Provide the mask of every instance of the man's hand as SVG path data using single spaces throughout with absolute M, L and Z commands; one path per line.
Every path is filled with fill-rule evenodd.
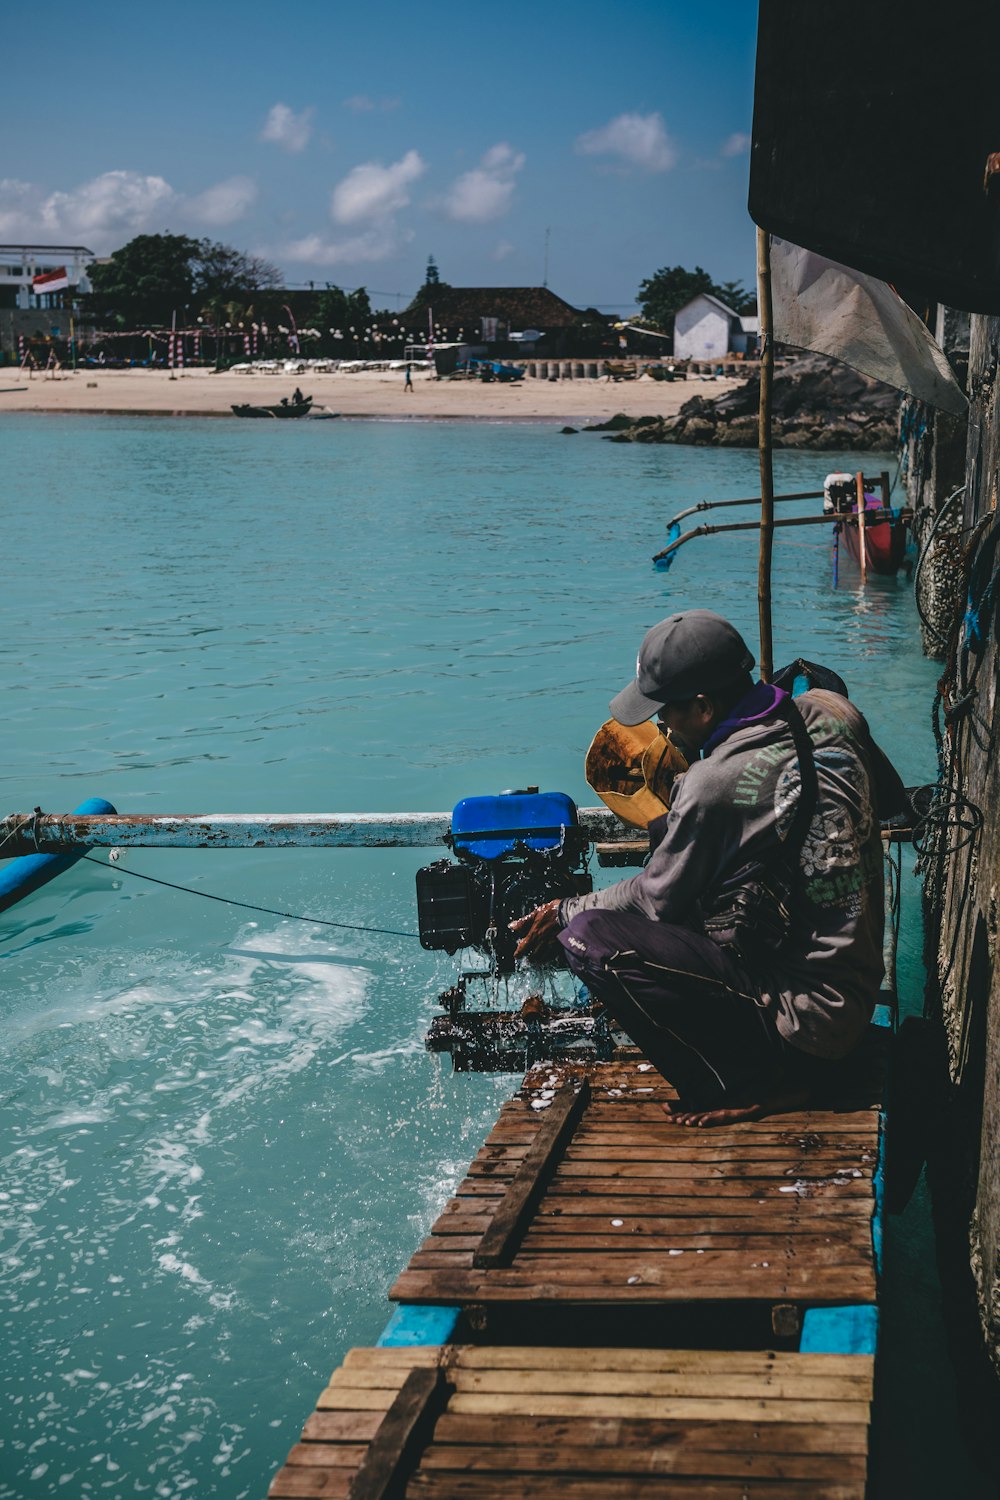
M 561 901 L 557 898 L 533 910 L 523 917 L 509 923 L 510 930 L 516 934 L 521 934 L 514 956 L 516 960 L 526 957 L 543 957 L 546 951 L 554 948 L 561 927 L 558 914 Z

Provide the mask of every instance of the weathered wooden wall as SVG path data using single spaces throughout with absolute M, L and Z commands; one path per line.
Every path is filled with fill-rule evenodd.
M 963 474 L 956 473 L 955 433 L 933 417 L 922 435 L 912 430 L 908 481 L 913 501 L 925 503 L 930 516 L 948 489 L 965 481 L 964 510 L 955 501 L 949 552 L 931 573 L 937 599 L 934 620 L 948 639 L 944 649 L 932 651 L 945 661 L 941 684 L 942 768 L 950 796 L 965 799 L 936 833 L 924 862 L 931 1011 L 941 1019 L 947 1041 L 950 1082 L 943 1124 L 947 1146 L 937 1174 L 944 1215 L 966 1227 L 982 1332 L 993 1365 L 1000 1371 L 1000 970 L 995 959 L 1000 918 L 1000 715 L 997 704 L 1000 623 L 1000 535 L 996 515 L 1000 482 L 1000 400 L 996 380 L 1000 351 L 1000 318 L 973 317 L 970 331 L 968 385 L 970 407 Z M 958 826 L 980 820 L 978 830 Z

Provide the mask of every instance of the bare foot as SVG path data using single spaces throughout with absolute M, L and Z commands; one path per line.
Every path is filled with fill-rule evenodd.
M 690 1111 L 681 1110 L 669 1104 L 662 1107 L 670 1123 L 691 1128 L 713 1128 L 758 1120 L 772 1114 L 797 1110 L 806 1106 L 810 1097 L 806 1089 L 790 1090 L 765 1096 L 760 1102 L 714 1108 L 710 1110 Z

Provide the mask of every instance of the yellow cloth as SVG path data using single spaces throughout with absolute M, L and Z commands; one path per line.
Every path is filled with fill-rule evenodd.
M 635 726 L 625 726 L 610 718 L 598 731 L 587 753 L 585 771 L 588 783 L 606 805 L 624 821 L 635 827 L 646 828 L 651 821 L 667 811 L 670 791 L 675 777 L 687 769 L 687 762 L 675 744 L 652 721 Z

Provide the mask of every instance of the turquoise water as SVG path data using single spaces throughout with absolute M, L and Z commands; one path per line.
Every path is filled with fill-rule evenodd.
M 413 876 L 426 851 L 135 851 L 117 865 L 84 863 L 0 919 L 3 1221 L 1 1390 L 11 1412 L 0 1462 L 0 1496 L 260 1495 L 345 1348 L 376 1339 L 390 1310 L 384 1294 L 489 1128 L 512 1079 L 451 1075 L 421 1044 L 452 966 L 409 939 L 300 924 L 196 899 L 132 879 L 135 870 L 241 900 L 346 923 L 414 931 Z M 199 420 L 4 418 L 6 569 L 0 600 L 0 670 L 6 731 L 0 809 L 65 811 L 92 794 L 135 812 L 448 809 L 462 795 L 539 782 L 588 802 L 582 756 L 611 696 L 631 675 L 644 628 L 674 608 L 708 604 L 756 636 L 756 540 L 737 534 L 692 542 L 668 575 L 650 568 L 669 514 L 692 498 L 754 493 L 755 453 L 612 445 L 543 425 L 340 423 L 294 426 Z M 775 549 L 776 660 L 805 655 L 839 669 L 908 781 L 934 775 L 929 709 L 936 669 L 919 655 L 909 584 L 874 578 L 862 594 L 849 564 L 832 593 L 829 542 L 805 528 L 778 537 Z M 778 486 L 814 489 L 828 468 L 860 466 L 857 455 L 778 455 Z M 923 1478 L 957 1471 L 938 1426 L 928 1425 Z M 934 1348 L 934 1289 L 924 1290 L 914 1360 Z M 917 1007 L 919 938 L 910 933 L 902 974 Z M 938 1399 L 947 1434 L 951 1395 Z

